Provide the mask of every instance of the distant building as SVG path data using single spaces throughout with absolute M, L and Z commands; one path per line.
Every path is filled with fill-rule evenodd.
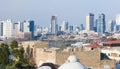
M 86 17 L 86 30 L 91 31 L 89 30 L 93 30 L 94 22 L 94 14 L 90 13 L 88 13 Z
M 30 20 L 28 21 L 24 21 L 23 28 L 23 32 L 31 32 L 32 40 L 34 37 L 34 21 Z
M 60 25 L 58 31 L 61 31 L 61 27 L 62 28 Z
M 116 32 L 120 32 L 120 15 L 119 13 L 116 17 Z
M 61 26 L 61 30 L 63 31 L 67 31 L 68 29 L 68 22 L 67 21 L 63 21 L 62 25 Z
M 13 37 L 13 24 L 11 19 L 7 19 L 9 20 L 3 21 L 0 23 L 0 35 L 3 37 L 1 38 L 7 39 Z
M 82 23 L 80 26 L 80 30 L 84 30 L 84 27 Z
M 99 14 L 97 21 L 97 31 L 100 35 L 101 34 L 105 33 L 106 28 L 105 19 L 105 14 L 101 13 L 103 14 Z
M 72 32 L 73 30 L 73 26 L 71 24 L 69 27 L 69 31 Z
M 75 25 L 75 27 L 74 31 L 79 32 L 80 31 L 80 27 L 77 25 Z
M 109 21 L 107 24 L 106 32 L 112 33 L 113 31 L 114 33 L 115 22 L 113 21 Z
M 97 32 L 97 24 L 98 20 L 96 19 L 94 23 L 94 31 Z
M 56 16 L 52 16 L 51 21 L 51 32 L 52 34 L 56 34 L 57 32 L 57 17 Z
M 0 21 L 0 36 L 3 36 L 3 21 Z
M 13 35 L 16 39 L 16 36 L 20 31 L 21 28 L 20 27 L 21 23 L 19 22 L 17 23 L 13 23 Z

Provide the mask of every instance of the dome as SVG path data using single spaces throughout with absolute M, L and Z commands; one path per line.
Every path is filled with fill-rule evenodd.
M 49 66 L 42 66 L 37 69 L 53 69 Z
M 58 69 L 87 69 L 83 64 L 79 62 L 77 57 L 73 55 L 72 55 L 68 57 L 67 62 L 60 66 Z
M 67 62 L 74 63 L 74 62 L 78 62 L 78 60 L 76 56 L 72 55 L 70 57 L 69 55 Z

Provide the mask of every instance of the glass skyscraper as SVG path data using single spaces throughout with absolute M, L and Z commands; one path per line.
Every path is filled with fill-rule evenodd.
M 99 14 L 97 21 L 97 31 L 100 35 L 101 34 L 105 33 L 106 28 L 105 19 L 105 14 L 101 13 L 103 14 Z

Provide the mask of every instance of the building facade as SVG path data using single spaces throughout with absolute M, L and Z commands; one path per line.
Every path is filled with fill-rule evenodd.
M 31 37 L 34 38 L 34 21 L 32 20 L 27 20 L 29 21 L 24 21 L 23 26 L 23 32 L 31 32 Z
M 51 32 L 52 34 L 56 34 L 57 32 L 57 17 L 56 16 L 52 16 L 51 21 Z
M 101 13 L 103 14 L 99 14 L 97 21 L 97 31 L 100 35 L 101 34 L 105 33 L 106 28 L 105 19 L 105 14 Z
M 94 14 L 90 13 L 88 13 L 86 17 L 86 30 L 91 31 L 89 30 L 93 30 L 94 22 Z
M 120 15 L 119 13 L 116 17 L 116 32 L 120 32 Z
M 1 36 L 6 39 L 13 37 L 13 24 L 11 19 L 7 19 L 9 20 L 3 21 L 1 23 Z
M 62 25 L 61 26 L 61 31 L 67 31 L 68 29 L 68 22 L 67 21 L 63 21 Z

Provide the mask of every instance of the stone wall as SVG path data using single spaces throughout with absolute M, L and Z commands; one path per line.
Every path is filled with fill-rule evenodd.
M 88 51 L 83 50 L 79 49 L 75 49 L 69 48 L 63 51 L 59 50 L 51 51 L 46 51 L 43 49 L 39 50 L 39 49 L 35 51 L 39 51 L 37 52 L 36 53 L 36 60 L 35 60 L 37 65 L 41 63 L 39 62 L 47 62 L 47 60 L 51 60 L 52 63 L 60 65 L 66 62 L 67 58 L 72 54 L 76 55 L 80 60 L 80 63 L 81 61 L 84 65 L 93 69 L 104 69 L 104 65 L 109 65 L 111 69 L 114 68 L 115 68 L 115 62 L 111 60 L 100 60 L 100 55 L 101 57 L 100 53 L 100 49 L 98 48 L 99 49 L 95 49 Z
M 35 56 L 35 60 L 34 58 L 36 65 L 37 63 L 37 67 L 39 67 L 42 63 L 49 62 L 55 63 L 55 52 L 53 51 L 46 51 L 46 49 L 36 48 L 35 51 L 36 49 Z
M 73 51 L 63 52 L 57 52 L 56 57 L 56 64 L 62 65 L 61 64 L 65 63 L 65 62 L 70 55 L 73 54 L 77 56 L 80 60 L 80 62 L 81 62 L 86 65 L 86 66 L 95 68 L 96 67 L 100 67 L 100 50 L 96 49 L 95 50 L 87 51 L 82 50 L 78 50 L 74 51 L 73 49 Z
M 80 60 L 80 62 L 84 64 L 84 65 L 93 69 L 104 69 L 105 66 L 109 66 L 110 68 L 110 69 L 114 68 L 112 69 L 115 69 L 115 61 L 111 60 L 101 60 L 100 48 L 90 49 L 92 50 L 86 50 L 86 48 L 76 48 L 66 47 L 68 48 L 63 50 L 53 49 L 53 50 L 48 47 L 49 45 L 49 43 L 45 42 L 36 42 L 38 41 L 34 42 L 30 41 L 29 42 L 25 42 L 22 44 L 25 50 L 25 53 L 28 46 L 33 49 L 32 56 L 33 54 L 33 59 L 37 67 L 41 65 L 43 63 L 47 62 L 51 62 L 55 64 L 61 65 L 61 64 L 65 63 L 68 57 L 73 54 L 77 56 Z

